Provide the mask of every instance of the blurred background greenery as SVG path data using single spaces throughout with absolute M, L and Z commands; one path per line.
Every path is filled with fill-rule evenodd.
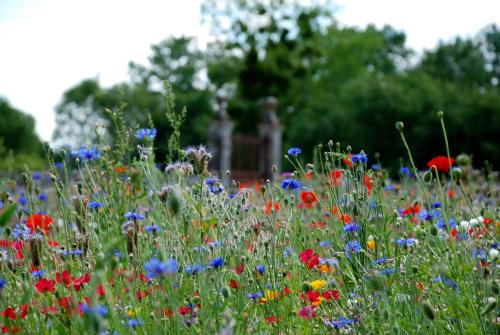
M 355 152 L 363 149 L 372 159 L 375 152 L 380 152 L 382 161 L 388 166 L 397 167 L 403 152 L 394 124 L 398 119 L 405 123 L 407 137 L 419 166 L 435 155 L 444 154 L 444 144 L 435 112 L 443 110 L 453 156 L 463 152 L 473 154 L 475 163 L 479 165 L 488 160 L 497 168 L 500 162 L 500 150 L 497 139 L 500 132 L 500 29 L 496 24 L 487 25 L 474 36 L 440 43 L 435 49 L 426 51 L 417 57 L 405 44 L 405 33 L 386 26 L 379 30 L 372 25 L 362 29 L 342 26 L 335 19 L 335 15 L 328 8 L 305 6 L 294 0 L 285 6 L 279 1 L 232 1 L 223 6 L 215 6 L 216 0 L 205 0 L 202 8 L 203 18 L 217 38 L 206 50 L 198 49 L 192 37 L 170 38 L 152 46 L 149 64 L 139 64 L 131 61 L 129 65 L 130 80 L 111 87 L 102 87 L 98 79 L 85 79 L 65 92 L 55 111 L 57 126 L 54 136 L 54 144 L 75 146 L 95 140 L 94 125 L 101 124 L 112 134 L 110 118 L 104 109 L 118 110 L 121 101 L 126 102 L 125 121 L 131 126 L 148 126 L 148 113 L 159 133 L 155 141 L 158 161 L 164 160 L 170 130 L 162 106 L 162 80 L 170 81 L 175 90 L 177 106 L 187 106 L 188 118 L 183 127 L 183 145 L 204 143 L 207 138 L 207 130 L 214 108 L 215 95 L 223 94 L 229 98 L 228 112 L 234 121 L 238 132 L 254 133 L 259 120 L 257 100 L 272 95 L 279 99 L 278 115 L 284 127 L 284 146 L 301 146 L 307 159 L 311 159 L 313 146 L 331 140 L 340 141 L 344 148 L 350 144 Z M 0 170 L 29 162 L 37 168 L 41 167 L 43 154 L 42 145 L 34 132 L 33 119 L 2 100 L 0 104 L 2 119 L 0 126 Z

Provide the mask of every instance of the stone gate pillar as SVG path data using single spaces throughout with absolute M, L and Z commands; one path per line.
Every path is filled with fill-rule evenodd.
M 281 152 L 283 128 L 278 119 L 276 112 L 279 103 L 275 97 L 268 97 L 262 101 L 262 121 L 259 125 L 259 135 L 263 143 L 263 153 L 262 162 L 265 173 L 265 178 L 270 178 L 273 174 L 272 169 L 272 165 L 276 165 L 279 174 L 281 163 Z
M 224 182 L 228 182 L 229 178 L 225 172 L 231 169 L 232 134 L 234 123 L 229 118 L 227 111 L 227 99 L 222 96 L 217 96 L 217 102 L 218 106 L 215 111 L 215 115 L 213 120 L 209 126 L 208 133 L 208 150 L 213 153 L 213 157 L 209 165 L 210 169 L 216 171 Z

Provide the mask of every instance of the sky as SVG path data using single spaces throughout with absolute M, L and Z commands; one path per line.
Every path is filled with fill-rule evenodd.
M 106 87 L 128 79 L 128 64 L 131 60 L 145 65 L 150 52 L 150 46 L 170 36 L 196 36 L 199 47 L 204 48 L 210 40 L 209 28 L 201 25 L 200 6 L 202 0 L 0 0 L 0 96 L 6 98 L 14 107 L 34 116 L 36 120 L 36 130 L 43 140 L 50 141 L 55 126 L 54 107 L 60 100 L 64 91 L 87 78 L 98 78 L 101 84 Z M 440 40 L 447 41 L 457 36 L 473 36 L 486 25 L 492 23 L 500 24 L 500 0 L 336 0 L 337 20 L 343 25 L 364 27 L 371 22 L 380 28 L 387 23 L 407 34 L 407 45 L 418 52 L 435 47 Z

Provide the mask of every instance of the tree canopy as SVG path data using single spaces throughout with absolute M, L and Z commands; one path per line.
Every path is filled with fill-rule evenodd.
M 56 110 L 58 127 L 54 137 L 63 141 L 72 139 L 73 143 L 92 137 L 94 123 L 101 123 L 107 128 L 111 122 L 104 108 L 115 110 L 125 101 L 125 120 L 131 127 L 145 126 L 149 123 L 148 113 L 159 132 L 154 144 L 163 158 L 170 129 L 162 108 L 161 82 L 168 79 L 174 88 L 178 106 L 186 106 L 188 111 L 187 121 L 183 127 L 183 145 L 205 142 L 215 95 L 222 92 L 229 98 L 228 112 L 236 123 L 238 132 L 254 132 L 259 119 L 257 100 L 271 95 L 277 97 L 279 102 L 278 116 L 285 127 L 285 145 L 302 146 L 304 153 L 311 153 L 314 146 L 332 139 L 372 155 L 381 152 L 384 160 L 396 167 L 402 152 L 397 133 L 392 127 L 395 121 L 402 120 L 408 125 L 408 139 L 414 144 L 416 161 L 422 166 L 430 156 L 444 152 L 439 124 L 435 116 L 438 110 L 444 111 L 453 156 L 463 152 L 473 153 L 477 161 L 488 160 L 498 166 L 500 153 L 495 136 L 499 132 L 500 104 L 500 33 L 496 25 L 487 26 L 473 38 L 457 37 L 419 55 L 407 47 L 405 33 L 388 26 L 379 29 L 371 25 L 363 29 L 343 26 L 336 22 L 334 13 L 327 5 L 313 6 L 294 0 L 250 1 L 231 1 L 219 6 L 212 0 L 205 0 L 202 14 L 217 38 L 206 50 L 199 50 L 191 37 L 169 38 L 152 47 L 152 52 L 147 65 L 130 63 L 130 81 L 105 89 L 94 79 L 85 80 L 67 91 Z M 67 131 L 76 127 L 79 132 Z

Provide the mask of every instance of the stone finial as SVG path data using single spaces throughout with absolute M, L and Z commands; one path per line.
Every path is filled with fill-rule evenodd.
M 262 106 L 262 120 L 264 124 L 279 125 L 279 121 L 277 117 L 276 112 L 278 105 L 278 100 L 274 97 L 270 96 L 266 98 L 261 102 Z
M 229 120 L 229 115 L 228 117 L 227 110 L 228 100 L 224 95 L 220 94 L 216 97 L 218 107 L 215 110 L 215 119 L 220 121 L 225 120 Z

